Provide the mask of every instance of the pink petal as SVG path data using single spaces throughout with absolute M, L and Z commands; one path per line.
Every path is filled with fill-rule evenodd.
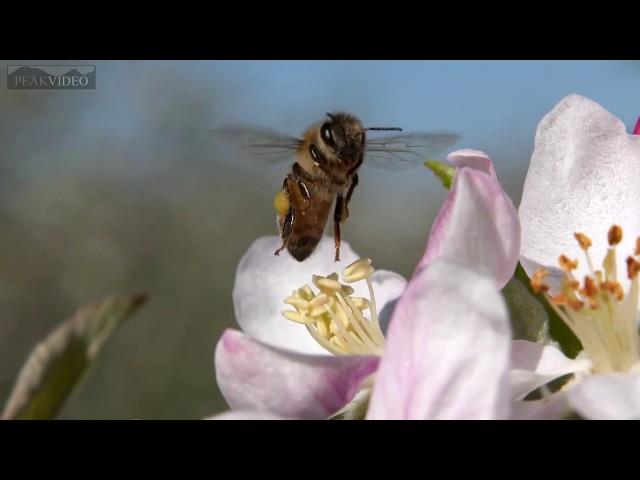
M 637 122 L 633 131 L 633 134 L 636 135 L 640 135 L 640 117 Z
M 426 251 L 417 269 L 425 267 L 438 258 L 443 258 L 481 267 L 494 277 L 499 288 L 503 287 L 512 276 L 518 261 L 520 246 L 520 229 L 518 215 L 512 202 L 499 183 L 489 157 L 480 151 L 464 150 L 450 154 L 449 159 L 453 164 L 460 166 L 449 194 L 432 227 Z
M 506 307 L 493 280 L 464 267 L 439 260 L 417 273 L 411 281 L 397 305 L 391 321 L 384 355 L 379 368 L 367 416 L 372 419 L 480 419 L 507 418 L 510 406 L 508 370 L 511 340 L 511 332 Z
M 312 419 L 323 419 L 334 413 L 352 400 L 362 382 L 377 369 L 379 357 L 351 356 L 306 355 L 271 347 L 251 339 L 238 331 L 229 329 L 223 334 L 216 347 L 215 360 L 217 383 L 229 406 L 234 410 L 244 410 L 268 413 L 289 418 Z
M 493 178 L 497 180 L 497 176 L 492 162 L 486 153 L 478 150 L 468 149 L 463 149 L 450 153 L 447 158 L 447 161 L 459 169 L 463 167 L 468 167 L 475 170 L 481 171 L 489 175 Z

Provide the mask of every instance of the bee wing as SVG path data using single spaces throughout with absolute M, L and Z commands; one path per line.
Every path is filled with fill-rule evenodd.
M 241 151 L 253 160 L 268 164 L 277 164 L 292 160 L 296 153 L 300 143 L 299 139 L 272 129 L 259 127 L 241 126 L 226 126 L 215 129 L 211 131 L 216 139 L 233 146 Z
M 417 133 L 388 136 L 377 138 L 368 138 L 365 149 L 365 163 L 381 169 L 394 170 L 404 170 L 412 168 L 423 163 L 434 156 L 440 155 L 459 140 L 459 135 L 451 133 Z

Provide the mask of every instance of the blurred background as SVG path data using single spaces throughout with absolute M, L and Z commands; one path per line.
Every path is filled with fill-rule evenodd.
M 231 293 L 237 261 L 258 236 L 276 234 L 272 199 L 288 166 L 261 167 L 218 148 L 208 130 L 230 122 L 263 125 L 296 135 L 330 111 L 343 109 L 358 115 L 366 125 L 399 126 L 408 131 L 443 130 L 459 131 L 463 140 L 453 148 L 477 148 L 491 155 L 505 187 L 517 206 L 538 121 L 565 95 L 576 92 L 594 99 L 623 120 L 630 130 L 640 114 L 640 62 L 562 61 L 324 61 L 1 62 L 0 105 L 0 401 L 5 402 L 21 365 L 33 346 L 79 306 L 110 294 L 149 291 L 152 301 L 114 334 L 88 376 L 66 403 L 61 419 L 202 418 L 227 408 L 214 382 L 213 347 L 224 328 L 235 326 Z M 365 168 L 342 235 L 360 254 L 373 257 L 377 266 L 409 275 L 423 251 L 431 223 L 446 193 L 438 182 L 424 167 L 399 173 Z M 6 90 L 7 64 L 78 64 L 97 64 L 96 91 Z

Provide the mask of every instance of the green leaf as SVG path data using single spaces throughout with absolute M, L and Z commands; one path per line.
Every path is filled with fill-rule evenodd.
M 19 374 L 2 416 L 3 419 L 50 419 L 55 418 L 69 395 L 87 371 L 104 344 L 118 326 L 131 316 L 148 299 L 144 293 L 135 295 L 115 296 L 88 305 L 80 309 L 70 318 L 59 326 L 43 341 L 34 348 Z
M 543 294 L 535 294 L 531 287 L 529 278 L 521 265 L 522 264 L 518 264 L 513 278 L 521 282 L 527 289 L 532 296 L 536 298 L 543 307 L 548 317 L 550 337 L 557 342 L 564 353 L 571 358 L 575 358 L 583 348 L 579 340 L 566 325 L 549 304 L 547 300 Z
M 423 164 L 428 168 L 439 178 L 446 190 L 450 189 L 454 177 L 456 172 L 456 168 L 449 165 L 443 162 L 435 160 L 428 160 Z
M 544 307 L 534 296 L 519 279 L 513 277 L 502 290 L 503 297 L 504 297 L 509 311 L 514 339 L 522 339 L 545 344 L 550 342 L 549 325 L 549 319 Z

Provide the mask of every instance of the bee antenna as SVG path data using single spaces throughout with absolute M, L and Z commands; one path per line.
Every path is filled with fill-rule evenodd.
M 402 131 L 402 128 L 396 127 L 368 127 L 370 128 L 365 128 L 366 131 Z

